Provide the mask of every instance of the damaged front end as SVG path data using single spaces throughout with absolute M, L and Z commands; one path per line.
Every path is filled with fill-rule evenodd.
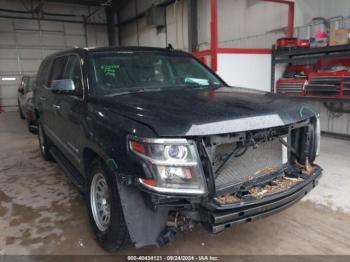
M 202 202 L 201 211 L 203 222 L 211 232 L 219 232 L 235 224 L 250 222 L 259 218 L 267 216 L 280 211 L 294 204 L 315 187 L 322 171 L 320 167 L 314 164 L 315 158 L 318 153 L 320 140 L 319 121 L 317 117 L 286 126 L 219 136 L 213 136 L 203 139 L 202 146 L 202 153 L 206 154 L 211 167 L 214 178 L 215 190 L 207 202 Z
M 314 163 L 318 151 L 320 138 L 318 118 L 314 117 L 307 120 L 284 126 L 218 135 L 195 137 L 188 139 L 181 139 L 143 140 L 138 138 L 130 137 L 128 143 L 131 153 L 136 157 L 142 159 L 143 167 L 147 176 L 135 182 L 138 189 L 134 188 L 132 193 L 128 188 L 119 184 L 119 189 L 121 200 L 129 201 L 137 196 L 133 208 L 123 207 L 130 235 L 137 247 L 151 244 L 162 245 L 172 241 L 177 230 L 191 230 L 195 224 L 202 223 L 210 232 L 217 233 L 235 224 L 249 222 L 278 212 L 294 204 L 315 187 L 321 175 L 321 168 Z M 135 225 L 135 218 L 138 214 L 144 217 L 141 224 Z M 147 228 L 145 233 L 142 229 Z

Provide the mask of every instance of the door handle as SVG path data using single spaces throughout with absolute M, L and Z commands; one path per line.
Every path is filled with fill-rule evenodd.
M 58 105 L 54 104 L 52 105 L 53 109 L 58 110 L 60 110 L 61 107 Z
M 42 101 L 46 101 L 48 99 L 45 97 L 41 96 L 39 99 Z

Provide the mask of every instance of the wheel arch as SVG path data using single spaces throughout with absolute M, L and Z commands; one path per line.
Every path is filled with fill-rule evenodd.
M 103 159 L 96 151 L 89 147 L 85 147 L 83 150 L 83 169 L 85 174 L 87 174 L 88 168 L 91 163 L 94 159 L 99 158 Z
M 95 149 L 95 148 L 87 146 L 83 149 L 82 154 L 83 165 L 82 168 L 85 175 L 87 174 L 89 166 L 93 161 L 94 160 L 98 158 L 105 163 L 108 168 L 111 171 L 113 171 L 118 168 L 117 167 L 115 160 L 107 156 L 105 153 Z

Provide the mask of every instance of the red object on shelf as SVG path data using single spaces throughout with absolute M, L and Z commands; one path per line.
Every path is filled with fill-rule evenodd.
M 350 67 L 350 59 L 348 58 L 323 58 L 325 59 L 321 59 L 317 62 L 316 67 L 318 70 L 321 69 L 322 69 L 336 65 L 342 65 L 348 67 Z
M 310 48 L 310 41 L 306 39 L 299 39 L 298 38 L 297 43 L 298 48 Z
M 290 49 L 297 48 L 297 38 L 281 38 L 277 40 L 276 45 L 277 49 Z
M 304 96 L 305 94 L 304 90 L 304 86 L 306 82 L 306 79 L 279 79 L 277 82 L 277 87 L 276 91 L 278 94 L 282 94 L 290 96 Z
M 282 50 L 288 50 L 300 48 L 310 48 L 310 41 L 305 39 L 291 38 L 281 38 L 277 40 L 276 45 L 277 49 Z
M 339 82 L 339 88 L 332 94 L 322 94 L 321 95 L 322 91 L 306 91 L 304 95 L 309 97 L 326 98 L 331 98 L 350 99 L 350 72 L 317 72 L 309 74 L 308 83 L 312 85 L 316 85 L 315 82 L 317 82 L 321 89 L 322 87 L 326 88 L 327 86 L 327 81 L 329 84 L 330 87 L 332 85 L 338 87 Z
M 309 74 L 308 79 L 279 79 L 277 82 L 276 91 L 278 94 L 282 94 L 290 96 L 305 97 L 319 98 L 336 99 L 350 99 L 350 72 L 313 72 Z
M 315 72 L 315 66 L 314 64 L 304 65 L 295 65 L 289 64 L 286 69 L 287 72 L 292 72 L 297 73 L 304 72 L 307 76 L 310 73 Z

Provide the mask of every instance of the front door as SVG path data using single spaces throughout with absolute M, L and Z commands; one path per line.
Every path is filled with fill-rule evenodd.
M 79 56 L 75 54 L 66 56 L 66 63 L 62 75 L 62 79 L 68 79 L 73 81 L 75 90 L 75 95 L 59 94 L 55 94 L 55 100 L 54 105 L 56 113 L 55 128 L 55 134 L 61 141 L 61 149 L 72 164 L 78 168 L 80 167 L 81 157 L 81 145 L 80 141 L 84 134 L 82 124 L 82 118 L 84 114 L 84 106 L 85 106 L 83 94 L 83 80 L 81 66 L 81 60 Z

